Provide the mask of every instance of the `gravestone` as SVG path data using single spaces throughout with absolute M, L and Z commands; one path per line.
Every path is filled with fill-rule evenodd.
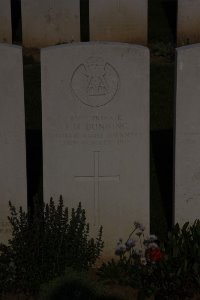
M 116 241 L 121 237 L 126 238 L 132 229 L 134 221 L 141 221 L 148 229 L 149 225 L 149 85 L 149 56 L 148 49 L 144 47 L 117 43 L 79 43 L 79 44 L 60 46 L 41 49 L 43 132 L 43 159 L 44 193 L 45 201 L 49 201 L 51 195 L 56 201 L 62 194 L 66 206 L 77 207 L 80 200 L 86 211 L 87 219 L 91 225 L 91 233 L 95 234 L 100 225 L 103 225 L 103 238 L 105 242 L 104 256 L 113 255 Z
M 11 17 L 11 5 L 10 0 L 1 0 L 0 3 L 0 43 L 12 43 L 12 34 Z
M 175 145 L 175 222 L 179 222 L 182 224 L 187 221 L 193 221 L 200 216 L 199 215 L 200 183 L 199 185 L 200 173 L 200 101 L 199 103 L 200 95 L 200 43 L 192 46 L 186 46 L 178 48 L 177 53 L 177 77 L 176 100 L 176 122 Z
M 22 16 L 22 27 L 23 45 L 26 47 L 38 48 L 52 45 L 61 44 L 66 42 L 79 41 L 80 39 L 80 15 L 79 0 L 42 0 L 21 0 Z
M 177 44 L 180 46 L 196 43 L 200 42 L 200 0 L 178 0 L 178 7 L 177 28 Z
M 9 214 L 8 201 L 11 201 L 18 209 L 21 205 L 25 210 L 26 206 L 27 197 L 26 178 L 26 164 L 25 141 L 25 127 L 24 104 L 23 78 L 22 55 L 22 48 L 15 46 L 11 46 L 0 44 L 0 150 L 1 148 L 0 155 L 0 203 L 0 242 L 6 242 L 10 234 L 10 229 L 7 217 Z
M 147 43 L 147 22 L 148 4 L 147 0 L 100 0 L 93 0 L 89 2 L 90 28 L 90 41 L 108 41 L 123 42 L 139 44 L 143 44 L 143 45 Z

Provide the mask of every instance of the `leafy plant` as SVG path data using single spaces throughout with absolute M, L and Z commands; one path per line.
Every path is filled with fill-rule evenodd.
M 164 242 L 160 244 L 156 236 L 152 235 L 147 239 L 143 239 L 139 252 L 136 247 L 136 243 L 131 242 L 131 247 L 127 247 L 127 241 L 130 241 L 130 236 L 124 245 L 121 239 L 118 244 L 115 253 L 120 256 L 118 261 L 113 260 L 103 265 L 100 269 L 99 274 L 102 279 L 114 281 L 120 284 L 125 284 L 133 287 L 139 289 L 138 299 L 144 299 L 153 295 L 158 299 L 179 300 L 188 299 L 192 298 L 195 294 L 200 292 L 200 220 L 196 220 L 191 226 L 188 222 L 184 224 L 182 229 L 177 223 L 168 235 L 168 239 Z M 142 232 L 136 232 L 136 227 L 132 232 L 137 234 L 141 242 Z
M 95 280 L 90 277 L 87 273 L 83 272 L 78 272 L 68 268 L 63 276 L 54 279 L 46 284 L 42 286 L 39 299 L 44 300 L 64 300 L 68 299 L 73 300 L 83 299 L 92 300 L 120 300 L 120 298 L 116 296 L 110 294 L 103 285 L 99 283 Z
M 164 258 L 155 268 L 152 272 L 151 277 L 154 284 L 154 289 L 157 293 L 162 299 L 187 299 L 192 298 L 194 294 L 200 292 L 200 220 L 196 220 L 191 226 L 188 221 L 181 227 L 177 223 L 172 230 L 168 235 L 168 239 L 163 246 Z M 147 276 L 146 281 L 150 279 Z
M 0 293 L 6 292 L 11 290 L 16 292 L 33 293 L 37 292 L 41 284 L 64 273 L 67 266 L 79 270 L 86 270 L 95 263 L 103 248 L 102 235 L 102 226 L 96 239 L 89 238 L 89 225 L 86 221 L 85 211 L 81 206 L 80 202 L 76 210 L 72 209 L 70 217 L 67 208 L 64 208 L 62 196 L 60 198 L 57 207 L 51 197 L 49 204 L 40 203 L 39 199 L 35 199 L 33 214 L 25 212 L 20 208 L 18 213 L 15 207 L 10 203 L 10 215 L 8 218 L 12 228 L 12 236 L 7 245 L 0 244 Z

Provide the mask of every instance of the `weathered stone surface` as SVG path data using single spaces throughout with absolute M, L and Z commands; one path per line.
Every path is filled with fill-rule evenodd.
M 12 35 L 11 18 L 11 7 L 10 0 L 1 0 L 0 3 L 0 43 L 12 43 Z
M 177 73 L 176 108 L 176 123 L 175 146 L 175 222 L 182 224 L 187 221 L 193 221 L 197 218 L 199 218 L 200 183 L 199 185 L 200 174 L 200 94 L 200 43 L 192 46 L 186 46 L 182 47 L 177 50 Z
M 23 45 L 26 47 L 39 48 L 48 46 L 52 45 L 61 44 L 66 42 L 79 41 L 80 39 L 80 15 L 79 0 L 36 0 L 21 0 L 22 14 L 22 25 Z
M 147 22 L 148 4 L 147 0 L 100 0 L 93 0 L 89 2 L 90 24 L 90 41 L 106 41 L 125 42 L 139 44 L 147 44 Z
M 148 49 L 142 46 L 135 46 L 117 43 L 84 43 L 72 45 L 60 46 L 43 49 L 41 54 L 42 72 L 42 100 L 43 122 L 43 152 L 44 196 L 47 202 L 51 196 L 57 200 L 60 194 L 64 196 L 65 204 L 70 207 L 76 207 L 80 200 L 86 211 L 92 234 L 96 232 L 99 225 L 103 225 L 103 237 L 105 241 L 105 250 L 104 255 L 112 255 L 118 238 L 122 237 L 126 238 L 133 227 L 133 221 L 139 221 L 149 228 L 149 56 Z
M 0 242 L 4 242 L 8 240 L 10 229 L 7 218 L 9 214 L 8 201 L 10 201 L 18 207 L 21 206 L 26 207 L 27 196 L 26 177 L 26 164 L 25 141 L 25 126 L 23 84 L 22 52 L 21 47 L 19 47 L 0 44 L 0 150 L 0 200 Z
M 177 44 L 180 46 L 196 43 L 200 42 L 200 0 L 178 0 L 178 9 L 177 30 Z

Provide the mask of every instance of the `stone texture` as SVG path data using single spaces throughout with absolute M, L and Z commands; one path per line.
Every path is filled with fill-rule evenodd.
M 147 20 L 148 4 L 147 0 L 100 0 L 91 0 L 89 5 L 90 21 L 90 41 L 108 41 L 123 42 L 139 44 L 147 44 Z
M 8 240 L 10 229 L 7 218 L 9 214 L 8 201 L 10 201 L 19 208 L 20 205 L 25 208 L 27 199 L 26 174 L 25 132 L 25 124 L 23 90 L 23 79 L 22 56 L 22 51 L 20 47 L 0 44 L 0 108 L 0 147 L 1 151 L 0 160 L 0 221 L 0 242 Z
M 176 100 L 176 122 L 175 145 L 175 222 L 182 224 L 187 221 L 193 221 L 197 218 L 199 218 L 199 212 L 200 186 L 199 182 L 200 176 L 200 103 L 200 53 L 200 43 L 192 46 L 186 46 L 182 47 L 177 50 L 177 77 Z
M 79 0 L 42 0 L 21 0 L 22 14 L 22 25 L 23 45 L 26 47 L 38 48 L 53 45 L 65 43 L 65 42 L 78 41 L 80 40 L 80 15 Z
M 63 194 L 65 205 L 75 208 L 80 200 L 86 210 L 87 218 L 91 225 L 92 234 L 96 233 L 99 225 L 103 225 L 103 238 L 105 242 L 104 256 L 113 255 L 116 242 L 120 237 L 126 238 L 133 227 L 133 221 L 140 221 L 149 229 L 149 56 L 148 49 L 142 46 L 135 46 L 117 43 L 84 43 L 71 45 L 52 47 L 41 50 L 43 130 L 43 155 L 44 199 L 48 202 L 51 196 L 56 200 Z
M 177 28 L 177 44 L 180 46 L 196 43 L 200 42 L 200 0 L 178 0 L 178 7 Z
M 0 43 L 12 43 L 12 34 L 11 17 L 11 5 L 10 0 L 1 0 L 0 3 Z

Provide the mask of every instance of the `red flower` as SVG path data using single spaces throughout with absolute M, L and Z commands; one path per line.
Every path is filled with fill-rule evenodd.
M 150 248 L 146 250 L 146 257 L 148 261 L 152 262 L 156 262 L 160 261 L 162 257 L 162 253 L 159 248 Z

